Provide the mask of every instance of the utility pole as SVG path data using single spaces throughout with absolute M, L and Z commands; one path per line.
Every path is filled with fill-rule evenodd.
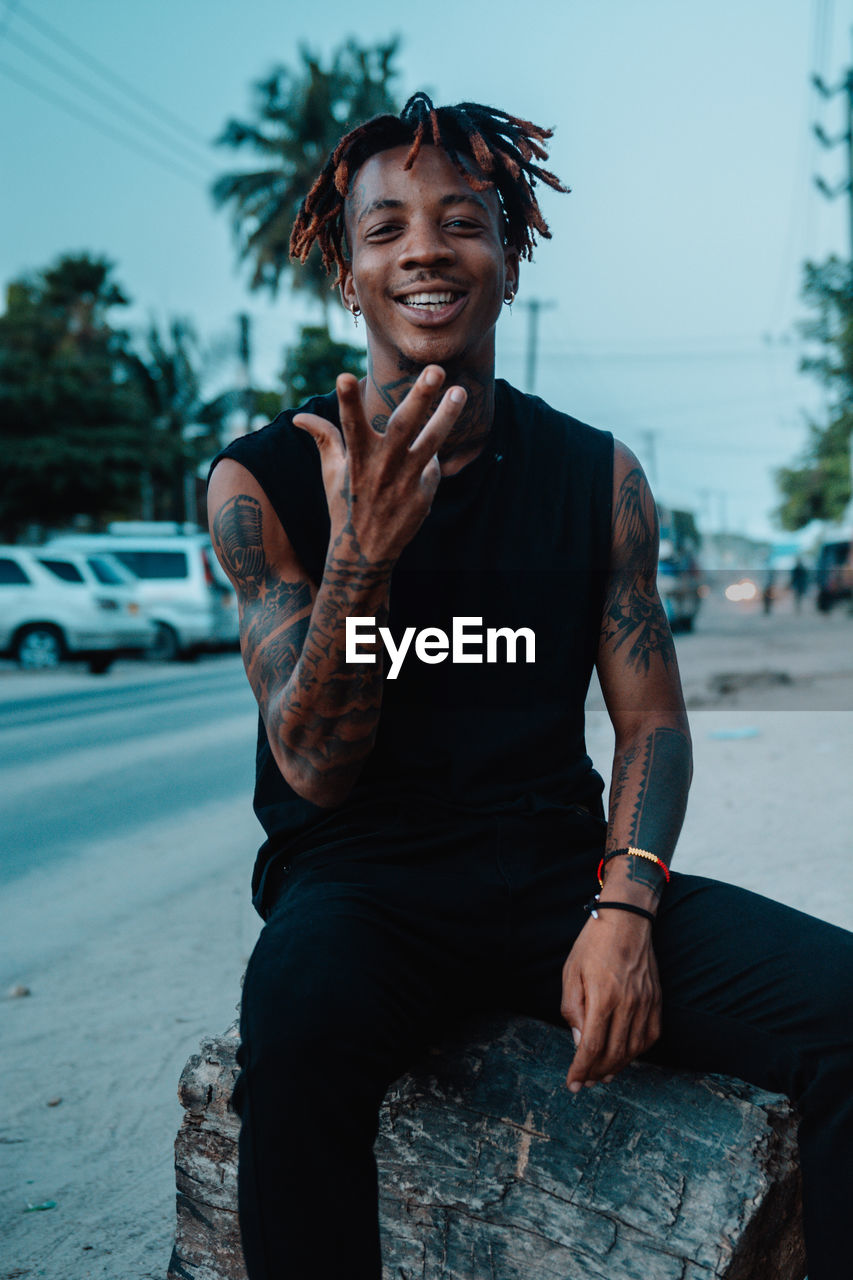
M 820 175 L 814 177 L 815 184 L 826 198 L 832 199 L 846 192 L 848 199 L 849 235 L 850 260 L 853 264 L 853 68 L 848 68 L 842 81 L 834 87 L 828 87 L 819 75 L 813 73 L 811 82 L 824 99 L 829 99 L 841 92 L 845 93 L 847 102 L 847 131 L 831 139 L 819 124 L 814 124 L 813 131 L 820 143 L 828 149 L 845 142 L 847 155 L 847 180 L 834 188 L 830 187 Z
M 251 357 L 251 320 L 249 315 L 241 312 L 238 316 L 239 335 L 238 355 L 241 373 L 243 407 L 245 414 L 245 435 L 252 431 L 253 410 L 253 398 L 250 369 Z
M 828 99 L 840 92 L 845 92 L 847 101 L 847 132 L 835 138 L 829 138 L 818 124 L 814 125 L 814 134 L 825 148 L 830 148 L 842 142 L 846 143 L 847 155 L 847 181 L 833 189 L 819 176 L 815 176 L 815 183 L 824 196 L 831 199 L 838 195 L 846 192 L 848 199 L 850 268 L 853 272 L 853 68 L 848 68 L 842 82 L 830 89 L 817 74 L 812 76 L 812 82 L 822 97 Z M 850 455 L 851 496 L 848 512 L 853 519 L 853 434 L 851 434 L 849 445 Z
M 520 301 L 517 305 L 529 309 L 529 319 L 527 337 L 525 387 L 528 394 L 532 394 L 535 389 L 536 368 L 538 351 L 538 323 L 540 311 L 550 309 L 558 305 L 553 301 L 546 301 L 534 298 Z

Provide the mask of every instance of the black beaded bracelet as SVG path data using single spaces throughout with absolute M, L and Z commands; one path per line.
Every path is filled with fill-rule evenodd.
M 598 918 L 598 910 L 603 909 L 618 909 L 639 915 L 654 923 L 656 918 L 653 913 L 634 904 L 615 901 L 599 902 L 599 896 L 595 895 L 589 902 L 584 905 L 584 911 L 593 918 Z

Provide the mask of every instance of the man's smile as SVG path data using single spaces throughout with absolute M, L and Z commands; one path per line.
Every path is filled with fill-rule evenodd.
M 462 309 L 467 298 L 467 293 L 457 289 L 443 288 L 425 288 L 421 286 L 396 295 L 394 300 L 403 310 L 409 318 L 418 323 L 445 323 L 455 318 Z

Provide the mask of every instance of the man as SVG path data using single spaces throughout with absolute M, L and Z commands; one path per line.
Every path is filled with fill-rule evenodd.
M 293 231 L 292 250 L 303 259 L 316 240 L 353 316 L 363 315 L 368 337 L 368 378 L 338 377 L 336 390 L 229 447 L 213 467 L 208 504 L 216 550 L 240 597 L 243 659 L 261 711 L 255 809 L 268 834 L 253 877 L 254 901 L 267 921 L 246 973 L 241 1024 L 240 1216 L 250 1280 L 378 1280 L 381 1270 L 373 1144 L 383 1093 L 450 1020 L 473 1008 L 504 1008 L 566 1025 L 578 1045 L 566 1077 L 571 1092 L 611 1078 L 641 1053 L 675 1065 L 729 1072 L 796 1097 L 800 1108 L 810 1280 L 840 1275 L 853 1131 L 850 1012 L 851 934 L 730 886 L 668 872 L 691 780 L 690 741 L 671 636 L 656 590 L 656 508 L 640 466 L 625 446 L 494 379 L 494 326 L 518 288 L 519 262 L 548 231 L 534 192 L 537 181 L 564 189 L 540 164 L 549 132 L 476 103 L 438 110 L 420 93 L 395 117 L 378 117 L 342 139 L 307 197 Z M 582 703 L 595 664 L 617 736 L 608 822 L 603 821 L 601 781 L 584 749 Z

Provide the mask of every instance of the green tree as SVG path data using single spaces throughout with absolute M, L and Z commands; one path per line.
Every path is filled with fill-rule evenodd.
M 80 514 L 96 520 L 137 512 L 140 470 L 145 453 L 145 410 L 127 373 L 128 334 L 110 325 L 109 312 L 128 303 L 126 295 L 113 278 L 113 263 L 85 254 L 65 255 L 48 269 L 9 285 L 5 312 L 0 318 L 0 433 L 4 462 L 0 472 L 0 528 L 8 540 L 32 525 L 55 529 Z
M 803 295 L 813 314 L 801 325 L 802 334 L 816 346 L 816 353 L 801 360 L 801 368 L 815 375 L 827 389 L 829 405 L 828 422 L 822 425 L 810 419 L 808 442 L 796 464 L 777 470 L 776 481 L 784 499 L 776 512 L 784 528 L 795 531 L 814 519 L 834 521 L 840 519 L 851 496 L 850 467 L 850 445 L 853 426 L 853 273 L 850 263 L 832 257 L 822 264 L 806 263 Z
M 393 64 L 399 41 L 394 38 L 387 43 L 363 48 L 352 39 L 336 50 L 327 69 L 304 46 L 300 51 L 300 64 L 295 72 L 281 65 L 254 86 L 253 122 L 229 121 L 217 142 L 236 150 L 247 149 L 262 159 L 263 167 L 251 171 L 226 173 L 213 184 L 212 193 L 217 206 L 230 206 L 240 258 L 254 263 L 250 286 L 276 294 L 283 271 L 290 271 L 293 287 L 310 291 L 327 308 L 331 290 L 316 246 L 304 266 L 289 263 L 288 248 L 291 228 L 301 203 L 340 136 L 360 122 L 380 113 L 400 111 L 390 86 L 397 74 Z
M 336 375 L 343 372 L 352 372 L 358 377 L 364 377 L 366 364 L 366 353 L 363 348 L 332 340 L 325 326 L 302 326 L 298 344 L 287 351 L 282 378 L 285 387 L 284 400 L 285 408 L 297 407 L 309 396 L 321 394 L 334 388 Z
M 193 326 L 185 319 L 172 319 L 165 337 L 155 323 L 149 327 L 142 353 L 132 352 L 126 356 L 127 367 L 144 403 L 149 426 L 143 484 L 143 514 L 146 519 L 196 520 L 194 477 L 201 463 L 219 450 L 227 417 L 239 406 L 239 394 L 234 391 L 225 392 L 210 401 L 202 395 L 201 352 Z

